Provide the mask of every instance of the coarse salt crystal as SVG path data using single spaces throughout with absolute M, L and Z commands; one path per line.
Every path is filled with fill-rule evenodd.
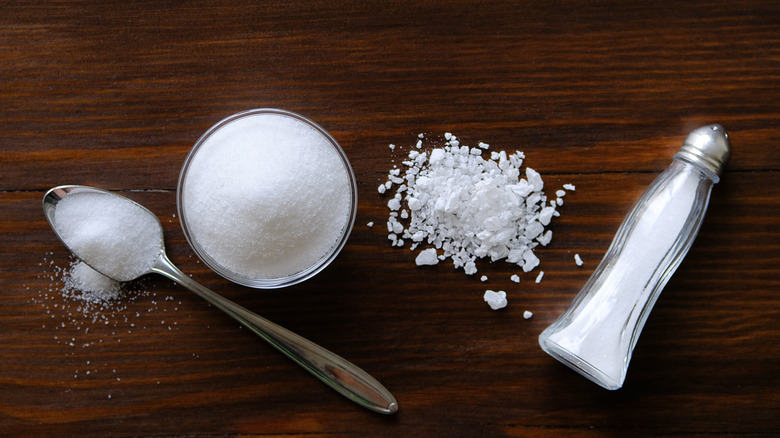
M 389 200 L 387 205 L 390 210 L 395 211 L 399 210 L 401 206 L 401 202 L 399 198 L 394 198 L 390 200 Z
M 526 176 L 529 183 L 533 186 L 535 191 L 542 191 L 544 184 L 540 174 L 533 169 L 527 166 L 526 171 Z
M 535 280 L 535 283 L 539 284 L 542 280 L 544 276 L 544 271 L 540 271 Z
M 548 229 L 545 233 L 537 237 L 536 240 L 543 246 L 545 246 L 549 244 L 551 240 L 552 236 L 552 231 Z
M 527 320 L 528 319 L 530 319 L 533 315 L 533 313 L 529 311 L 525 310 L 523 314 L 523 318 Z
M 439 261 L 436 250 L 434 248 L 430 248 L 422 251 L 417 256 L 415 261 L 418 266 L 427 265 L 436 265 Z
M 486 290 L 483 297 L 484 301 L 494 310 L 498 310 L 506 307 L 508 303 L 505 291 L 498 291 Z
M 555 207 L 548 206 L 543 208 L 539 214 L 538 220 L 541 225 L 545 226 L 549 225 L 550 222 L 555 212 Z
M 531 249 L 528 249 L 523 252 L 523 263 L 522 268 L 524 272 L 529 272 L 537 266 L 539 265 L 540 261 L 536 255 L 535 255 Z
M 510 280 L 513 282 L 518 283 L 520 282 L 520 278 L 517 274 L 513 274 L 512 276 L 511 274 Z
M 574 257 L 575 263 L 577 266 L 581 266 L 583 265 L 583 261 L 580 256 L 579 254 L 575 254 Z

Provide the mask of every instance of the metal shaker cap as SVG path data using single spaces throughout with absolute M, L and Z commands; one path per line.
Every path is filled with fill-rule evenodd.
M 675 154 L 674 158 L 682 160 L 701 167 L 706 171 L 716 184 L 717 183 L 730 156 L 730 143 L 727 132 L 720 124 L 707 125 L 696 129 L 689 134 L 680 150 Z

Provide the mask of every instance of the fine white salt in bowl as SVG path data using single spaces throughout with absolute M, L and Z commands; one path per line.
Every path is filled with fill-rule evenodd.
M 210 128 L 195 144 L 186 158 L 179 177 L 177 192 L 177 210 L 186 239 L 203 262 L 218 274 L 238 284 L 263 289 L 279 288 L 295 284 L 312 277 L 332 262 L 344 246 L 353 227 L 357 208 L 357 189 L 354 174 L 345 153 L 331 135 L 311 120 L 295 113 L 277 109 L 255 109 L 230 116 Z

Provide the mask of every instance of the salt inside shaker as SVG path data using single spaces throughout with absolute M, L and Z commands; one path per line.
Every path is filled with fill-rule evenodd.
M 730 157 L 730 143 L 726 132 L 719 124 L 699 128 L 691 132 L 669 166 L 645 191 L 622 222 L 606 254 L 588 281 L 564 313 L 538 336 L 541 348 L 550 355 L 594 382 L 609 390 L 619 389 L 623 384 L 634 347 L 656 300 L 690 248 L 701 226 L 708 204 L 712 186 L 719 181 L 723 168 Z

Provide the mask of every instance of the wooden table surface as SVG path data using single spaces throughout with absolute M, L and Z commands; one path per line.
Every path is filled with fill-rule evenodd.
M 780 434 L 780 99 L 780 5 L 776 1 L 548 2 L 471 1 L 367 2 L 0 1 L 0 435 L 17 436 L 610 436 L 767 436 Z M 343 252 L 324 272 L 302 284 L 276 291 L 255 290 L 230 283 L 201 264 L 185 240 L 176 215 L 176 184 L 183 160 L 198 137 L 219 120 L 237 112 L 260 107 L 284 108 L 312 118 L 337 138 L 353 165 L 360 193 L 356 224 Z M 538 347 L 537 336 L 566 308 L 604 254 L 620 222 L 642 191 L 668 164 L 690 130 L 720 122 L 729 132 L 734 152 L 720 184 L 716 184 L 700 235 L 658 302 L 637 345 L 623 389 L 605 391 L 549 357 Z M 435 142 L 450 131 L 467 144 L 489 142 L 494 150 L 524 151 L 527 165 L 542 173 L 548 195 L 566 182 L 576 185 L 551 226 L 553 242 L 537 251 L 545 279 L 503 262 L 478 264 L 485 283 L 446 264 L 417 268 L 414 251 L 390 247 L 386 232 L 387 200 L 376 189 L 422 133 Z M 105 309 L 85 309 L 62 293 L 62 274 L 73 260 L 46 223 L 40 204 L 45 190 L 60 184 L 87 184 L 119 192 L 151 208 L 163 222 L 169 256 L 181 269 L 215 291 L 347 358 L 380 380 L 396 396 L 401 410 L 391 417 L 372 413 L 341 397 L 200 298 L 160 276 L 129 284 L 126 298 Z M 487 288 L 508 291 L 509 307 L 492 312 L 481 298 Z

